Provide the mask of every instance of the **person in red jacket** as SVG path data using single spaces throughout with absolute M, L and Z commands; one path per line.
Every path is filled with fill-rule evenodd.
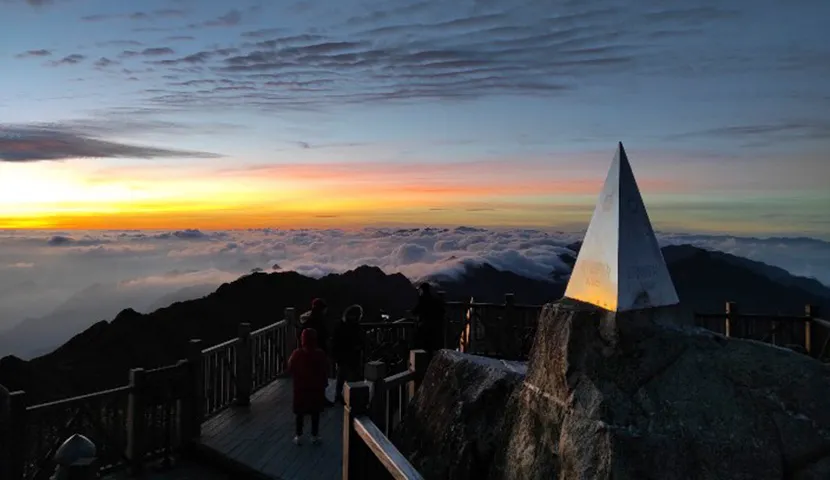
M 295 414 L 296 424 L 294 443 L 300 446 L 302 439 L 305 415 L 311 416 L 311 440 L 313 445 L 319 443 L 319 424 L 320 416 L 325 404 L 325 391 L 328 385 L 328 362 L 326 354 L 319 347 L 317 341 L 317 331 L 311 328 L 307 328 L 302 331 L 301 338 L 301 347 L 294 350 L 291 355 L 288 362 L 288 373 L 293 377 L 293 410 Z

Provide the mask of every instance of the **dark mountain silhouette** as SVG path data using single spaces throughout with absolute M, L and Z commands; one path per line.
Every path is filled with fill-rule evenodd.
M 299 316 L 316 296 L 326 298 L 330 306 L 330 320 L 334 320 L 351 303 L 362 303 L 367 321 L 377 320 L 382 311 L 397 319 L 414 305 L 417 293 L 411 282 L 401 274 L 387 275 L 378 268 L 365 266 L 348 272 L 315 279 L 292 272 L 254 273 L 222 286 L 204 298 L 176 303 L 148 314 L 141 314 L 129 308 L 122 311 L 111 321 L 99 321 L 49 354 L 27 361 L 10 356 L 0 359 L 0 383 L 13 390 L 25 389 L 36 402 L 125 384 L 131 367 L 151 368 L 172 363 L 185 356 L 186 344 L 190 338 L 201 338 L 206 346 L 218 343 L 236 335 L 238 322 L 247 321 L 256 329 L 281 319 L 284 307 L 295 306 Z M 681 300 L 696 311 L 721 312 L 726 301 L 737 301 L 746 312 L 802 314 L 806 303 L 820 305 L 826 312 L 830 305 L 830 296 L 819 295 L 799 287 L 807 280 L 791 276 L 767 275 L 763 264 L 741 262 L 722 254 L 684 245 L 665 247 L 663 251 Z M 478 301 L 502 303 L 505 293 L 515 293 L 517 303 L 541 304 L 562 297 L 565 282 L 528 278 L 484 264 L 469 267 L 455 278 L 445 276 L 431 279 L 445 291 L 447 300 L 466 300 L 473 296 Z
M 217 288 L 208 284 L 200 284 L 182 288 L 160 298 L 152 303 L 150 307 L 145 311 L 151 312 L 178 302 L 201 298 L 209 294 Z
M 826 294 L 814 293 L 814 288 L 806 290 L 798 285 L 812 282 L 812 279 L 790 275 L 783 277 L 778 275 L 770 276 L 768 272 L 775 272 L 774 267 L 720 252 L 714 252 L 686 245 L 668 246 L 662 249 L 681 301 L 694 307 L 696 311 L 716 312 L 724 310 L 724 302 L 735 301 L 743 311 L 750 313 L 775 313 L 797 315 L 803 315 L 806 303 L 819 306 L 826 313 L 830 307 L 830 291 Z
M 350 304 L 357 302 L 364 305 L 367 320 L 378 318 L 382 309 L 394 317 L 400 317 L 415 303 L 417 292 L 407 278 L 400 274 L 387 275 L 378 268 L 365 266 L 339 275 L 329 275 L 319 279 L 305 277 L 295 272 L 255 273 L 222 285 L 213 293 L 201 299 L 179 302 L 145 315 L 128 308 L 122 311 L 110 322 L 98 322 L 50 353 L 27 362 L 11 356 L 0 359 L 0 383 L 11 389 L 25 389 L 33 398 L 41 400 L 86 392 L 126 383 L 128 369 L 135 367 L 151 368 L 172 363 L 184 357 L 188 339 L 201 338 L 207 347 L 235 336 L 238 323 L 246 320 L 255 329 L 282 319 L 284 307 L 295 306 L 301 314 L 316 296 L 323 297 L 330 303 L 332 319 Z
M 477 302 L 494 303 L 504 303 L 504 293 L 514 293 L 516 303 L 523 304 L 540 304 L 550 302 L 562 297 L 565 289 L 565 283 L 528 278 L 509 271 L 501 271 L 486 263 L 481 265 L 469 266 L 456 278 L 444 276 L 432 278 L 432 282 L 437 284 L 445 293 L 445 298 L 452 300 L 466 301 L 472 298 Z
M 696 311 L 723 312 L 725 301 L 736 301 L 745 312 L 766 313 L 776 313 L 798 315 L 803 314 L 805 305 L 809 303 L 820 306 L 825 313 L 830 303 L 830 289 L 813 279 L 793 275 L 777 267 L 722 252 L 703 249 L 689 245 L 670 245 L 661 249 L 681 301 L 693 307 Z M 582 242 L 577 242 L 566 247 L 578 253 Z M 575 256 L 561 259 L 572 266 Z
M 48 314 L 41 317 L 28 318 L 9 329 L 0 333 L 0 352 L 13 354 L 27 358 L 32 358 L 49 352 L 65 342 L 78 332 L 87 328 L 97 321 L 112 318 L 127 304 L 143 312 L 151 312 L 179 301 L 200 298 L 216 290 L 218 283 L 194 285 L 164 294 L 157 300 L 151 303 L 135 295 L 130 295 L 129 291 L 119 290 L 112 285 L 94 284 L 78 292 L 61 304 Z

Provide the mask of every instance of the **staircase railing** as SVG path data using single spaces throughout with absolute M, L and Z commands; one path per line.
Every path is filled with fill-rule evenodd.
M 370 362 L 366 367 L 366 377 L 372 381 L 346 383 L 344 395 L 345 402 L 344 415 L 343 456 L 343 479 L 361 479 L 368 478 L 377 479 L 392 478 L 400 480 L 421 480 L 423 477 L 394 445 L 390 439 L 390 434 L 403 418 L 407 406 L 422 382 L 429 360 L 427 352 L 413 349 L 410 353 L 410 360 L 408 370 L 384 378 L 386 366 L 383 362 Z
M 202 422 L 234 404 L 247 405 L 251 394 L 285 373 L 287 357 L 294 348 L 294 308 L 286 308 L 285 319 L 252 332 L 248 323 L 240 324 L 237 337 L 204 350 L 199 339 L 190 341 L 187 358 L 173 365 L 148 370 L 137 368 L 131 370 L 129 384 L 112 389 L 30 406 L 24 391 L 8 392 L 0 385 L 0 480 L 47 480 L 55 469 L 53 454 L 70 433 L 78 433 L 90 439 L 99 449 L 97 463 L 102 473 L 123 468 L 139 473 L 147 462 L 160 460 L 168 465 L 173 454 L 183 446 L 199 438 Z

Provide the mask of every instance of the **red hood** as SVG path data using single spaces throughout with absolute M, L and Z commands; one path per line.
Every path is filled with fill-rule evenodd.
M 303 349 L 312 350 L 317 348 L 317 331 L 311 328 L 307 328 L 302 331 L 301 338 L 301 345 Z

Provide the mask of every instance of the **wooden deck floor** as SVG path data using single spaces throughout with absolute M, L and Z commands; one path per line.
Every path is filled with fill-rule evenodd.
M 306 418 L 304 445 L 298 446 L 293 444 L 294 428 L 294 417 L 291 406 L 292 385 L 291 380 L 286 378 L 274 382 L 252 395 L 250 408 L 231 407 L 203 424 L 201 442 L 205 446 L 231 459 L 254 469 L 274 479 L 285 480 L 339 479 L 342 475 L 342 440 L 343 408 L 339 405 L 327 408 L 321 416 L 320 427 L 321 445 L 309 445 L 310 419 Z M 333 399 L 333 380 L 326 395 Z

